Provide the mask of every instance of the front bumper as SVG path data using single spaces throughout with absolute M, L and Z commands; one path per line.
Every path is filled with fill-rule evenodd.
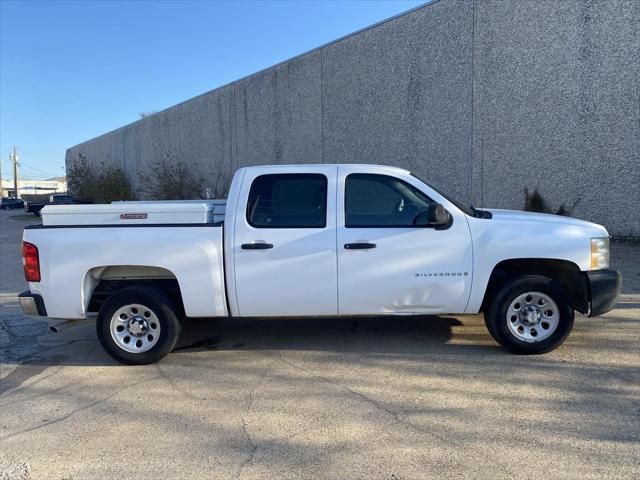
M 47 316 L 47 314 L 43 299 L 39 294 L 33 294 L 28 291 L 24 291 L 18 295 L 18 299 L 20 303 L 22 309 L 24 313 L 28 315 L 41 316 Z
M 615 270 L 603 270 L 599 271 L 591 271 L 586 273 L 588 281 L 590 305 L 590 310 L 589 317 L 599 316 L 613 309 L 617 302 L 620 294 L 622 279 L 620 272 Z

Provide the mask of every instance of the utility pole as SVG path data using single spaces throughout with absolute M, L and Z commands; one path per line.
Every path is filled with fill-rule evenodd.
M 10 156 L 12 162 L 13 170 L 14 197 L 19 199 L 18 182 L 18 158 L 15 145 L 12 153 Z

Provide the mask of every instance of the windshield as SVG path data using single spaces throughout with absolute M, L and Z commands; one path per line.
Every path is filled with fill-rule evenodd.
M 422 179 L 411 172 L 411 176 L 417 179 L 435 191 L 440 195 L 453 204 L 464 213 L 467 215 L 475 217 L 477 216 L 476 211 L 472 205 L 465 205 L 458 200 L 445 193 Z

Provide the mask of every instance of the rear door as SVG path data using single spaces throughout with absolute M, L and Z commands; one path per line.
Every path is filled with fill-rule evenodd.
M 464 313 L 471 287 L 472 271 L 472 253 L 470 232 L 464 214 L 417 179 L 410 175 L 383 168 L 344 165 L 339 167 L 338 186 L 339 191 L 337 216 L 339 300 L 340 315 L 402 313 L 414 314 L 427 313 Z M 448 228 L 440 229 L 414 226 L 414 218 L 434 201 L 442 203 L 453 216 L 453 222 Z
M 240 316 L 270 316 L 337 315 L 336 218 L 335 220 L 337 166 L 289 166 L 247 169 L 240 188 L 234 225 L 233 252 L 237 303 Z

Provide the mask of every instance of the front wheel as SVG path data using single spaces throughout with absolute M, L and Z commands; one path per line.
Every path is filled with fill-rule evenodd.
M 509 350 L 518 354 L 537 354 L 546 353 L 553 350 L 562 344 L 572 329 L 574 321 L 574 312 L 569 302 L 567 293 L 562 285 L 550 278 L 537 275 L 525 275 L 503 283 L 497 290 L 485 313 L 485 322 L 489 331 L 496 341 Z
M 127 287 L 111 295 L 101 307 L 97 318 L 96 327 L 99 340 L 106 352 L 116 360 L 125 364 L 149 364 L 158 361 L 172 351 L 179 337 L 180 331 L 180 323 L 176 314 L 176 308 L 174 302 L 161 291 L 147 287 Z

